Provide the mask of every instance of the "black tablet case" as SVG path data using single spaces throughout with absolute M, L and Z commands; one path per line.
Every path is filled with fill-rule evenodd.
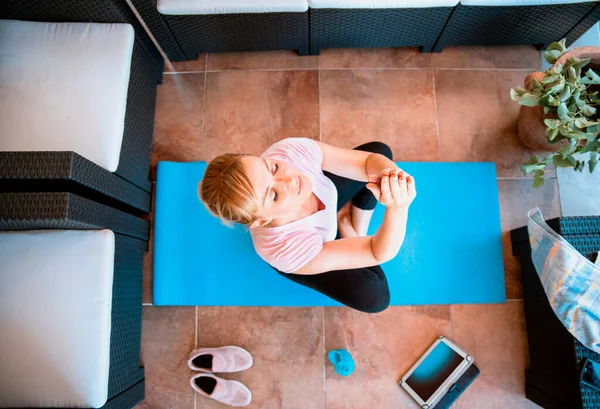
M 430 409 L 449 409 L 452 405 L 464 391 L 479 375 L 480 371 L 475 365 L 471 365 L 465 372 L 457 381 L 448 391 L 440 401 L 433 407 Z

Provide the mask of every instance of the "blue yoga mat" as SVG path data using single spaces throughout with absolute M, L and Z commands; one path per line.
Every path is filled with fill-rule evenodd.
M 406 238 L 397 258 L 382 265 L 389 281 L 392 305 L 452 304 L 467 303 L 496 303 L 505 301 L 504 275 L 498 193 L 494 163 L 401 163 L 398 165 L 416 178 L 418 195 L 410 209 Z M 153 301 L 155 305 L 248 306 L 334 306 L 339 304 L 329 298 L 280 276 L 255 253 L 250 235 L 244 227 L 227 228 L 207 212 L 197 196 L 197 185 L 207 166 L 205 162 L 190 162 L 186 163 L 160 162 L 158 166 L 155 203 Z M 384 208 L 378 205 L 371 222 L 370 234 L 374 233 L 383 219 Z

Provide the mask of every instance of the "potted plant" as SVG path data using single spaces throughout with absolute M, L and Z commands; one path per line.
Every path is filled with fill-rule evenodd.
M 518 86 L 510 91 L 511 99 L 522 105 L 519 115 L 519 135 L 525 144 L 533 149 L 552 152 L 542 158 L 535 155 L 521 166 L 521 170 L 525 175 L 534 173 L 534 187 L 543 186 L 546 166 L 551 163 L 558 167 L 572 167 L 581 173 L 586 166 L 593 172 L 598 160 L 600 149 L 600 113 L 597 108 L 600 103 L 600 77 L 594 70 L 594 60 L 600 65 L 600 48 L 592 47 L 583 47 L 567 52 L 564 39 L 559 42 L 551 44 L 544 54 L 545 60 L 554 65 L 543 73 L 539 72 L 529 75 L 525 81 L 525 88 Z M 581 155 L 589 152 L 589 159 Z

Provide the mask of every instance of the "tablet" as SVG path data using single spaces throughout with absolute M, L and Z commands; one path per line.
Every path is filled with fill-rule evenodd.
M 457 382 L 460 377 L 474 362 L 474 358 L 469 355 L 449 340 L 442 336 L 433 343 L 433 344 L 402 378 L 400 384 L 423 409 L 433 408 L 452 386 Z

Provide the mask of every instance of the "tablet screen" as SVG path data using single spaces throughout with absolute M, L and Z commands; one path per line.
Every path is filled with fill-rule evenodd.
M 448 378 L 452 373 L 465 359 L 453 350 L 445 342 L 440 342 L 430 353 L 425 359 L 406 380 L 406 384 L 416 392 L 423 401 L 427 402 L 435 392 Z

